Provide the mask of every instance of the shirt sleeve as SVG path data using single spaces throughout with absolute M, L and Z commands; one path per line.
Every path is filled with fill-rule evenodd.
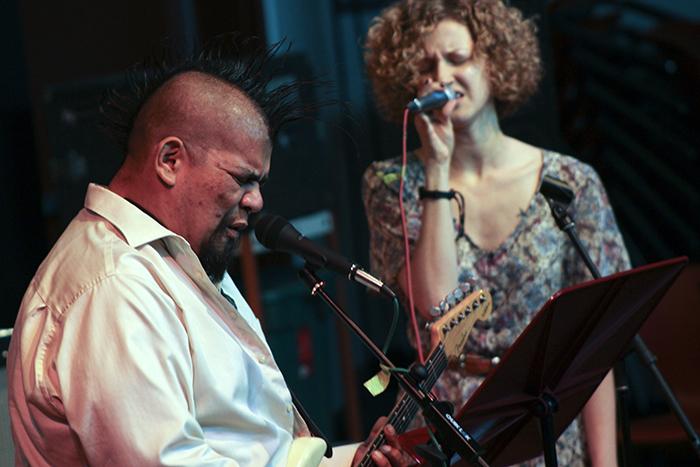
M 55 362 L 55 384 L 60 386 L 61 401 L 68 421 L 85 450 L 89 465 L 166 465 L 233 466 L 238 465 L 234 460 L 224 458 L 207 445 L 201 428 L 194 416 L 193 387 L 193 369 L 186 330 L 180 319 L 180 311 L 172 300 L 157 285 L 137 276 L 120 275 L 108 277 L 81 295 L 65 313 L 65 325 Z
M 582 164 L 581 179 L 577 184 L 577 188 L 571 214 L 576 224 L 576 229 L 583 245 L 587 250 L 593 262 L 598 268 L 602 276 L 607 276 L 630 268 L 629 256 L 606 192 L 598 174 L 592 167 Z M 569 273 L 573 284 L 593 278 L 585 264 L 576 251 L 572 247 L 572 251 L 565 260 L 565 268 Z

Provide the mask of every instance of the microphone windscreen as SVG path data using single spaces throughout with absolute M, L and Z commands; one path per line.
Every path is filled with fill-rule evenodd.
M 285 219 L 278 215 L 264 213 L 256 216 L 254 228 L 256 238 L 263 246 L 273 250 L 277 248 L 277 244 L 281 233 L 285 226 L 289 225 Z
M 570 204 L 574 197 L 573 190 L 564 182 L 548 175 L 544 175 L 540 189 L 540 193 L 545 197 L 566 205 Z

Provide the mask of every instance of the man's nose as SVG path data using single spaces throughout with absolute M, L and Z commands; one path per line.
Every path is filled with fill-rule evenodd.
M 257 186 L 250 190 L 246 191 L 241 200 L 241 205 L 247 210 L 252 213 L 259 212 L 263 207 L 263 197 L 259 186 Z

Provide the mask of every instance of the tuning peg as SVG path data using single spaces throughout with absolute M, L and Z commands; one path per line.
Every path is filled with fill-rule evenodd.
M 444 314 L 451 308 L 449 304 L 445 301 L 443 300 L 440 304 L 440 309 L 443 315 Z

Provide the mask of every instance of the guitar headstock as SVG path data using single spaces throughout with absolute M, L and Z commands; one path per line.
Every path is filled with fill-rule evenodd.
M 445 298 L 438 306 L 440 310 L 448 309 L 429 326 L 431 341 L 434 347 L 440 341 L 443 345 L 445 354 L 450 360 L 455 359 L 462 353 L 464 346 L 476 320 L 486 320 L 492 311 L 492 297 L 487 290 L 476 288 L 469 293 L 464 292 L 463 288 L 458 288 Z

